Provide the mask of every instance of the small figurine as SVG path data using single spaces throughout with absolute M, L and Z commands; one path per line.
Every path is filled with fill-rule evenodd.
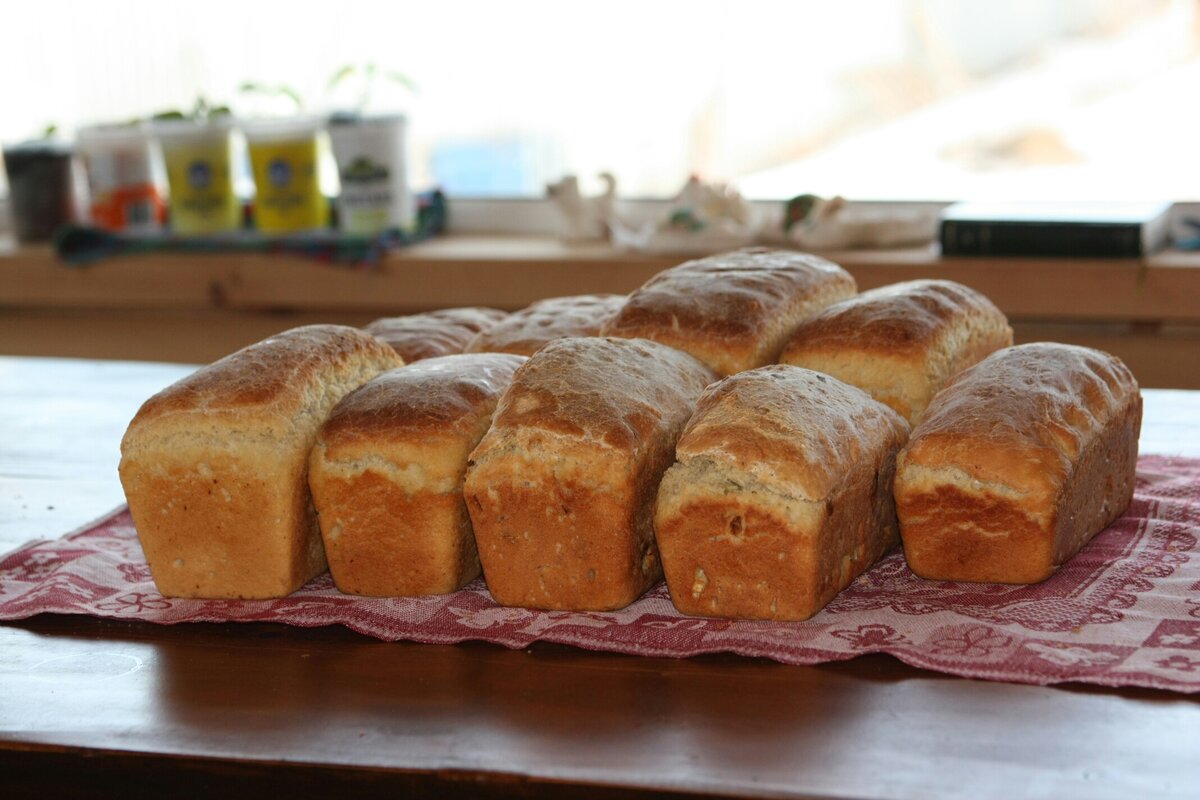
M 750 206 L 736 190 L 726 184 L 702 182 L 696 175 L 691 175 L 672 203 L 673 215 L 683 211 L 690 212 L 690 216 L 700 223 L 696 230 L 712 227 L 719 227 L 729 231 L 747 227 L 750 223 Z
M 581 194 L 577 177 L 569 174 L 557 182 L 547 185 L 547 195 L 561 211 L 563 226 L 563 238 L 569 241 L 582 241 L 608 238 L 615 222 L 616 178 L 610 173 L 604 172 L 599 176 L 605 187 L 604 192 L 596 196 L 586 197 Z
M 885 210 L 865 210 L 855 207 L 839 195 L 828 200 L 812 194 L 803 194 L 792 199 L 786 204 L 783 222 L 783 232 L 786 239 L 799 247 L 819 250 L 915 246 L 932 242 L 937 235 L 938 217 L 937 212 L 922 210 L 893 209 Z
M 725 184 L 705 182 L 693 174 L 672 200 L 664 217 L 633 230 L 617 224 L 613 227 L 614 241 L 618 247 L 658 253 L 700 254 L 732 249 L 753 243 L 757 234 L 752 208 L 736 190 Z

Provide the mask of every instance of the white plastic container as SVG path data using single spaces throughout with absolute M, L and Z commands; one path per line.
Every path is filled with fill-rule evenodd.
M 349 234 L 369 235 L 393 228 L 411 228 L 415 220 L 415 203 L 408 185 L 406 146 L 407 120 L 403 115 L 361 117 L 332 117 L 328 128 L 341 187 L 338 202 L 339 230 Z
M 165 216 L 165 204 L 156 168 L 155 142 L 144 125 L 95 125 L 80 129 L 77 138 L 77 148 L 85 167 L 91 200 L 90 207 L 92 222 L 106 229 L 130 232 L 152 232 L 161 229 Z

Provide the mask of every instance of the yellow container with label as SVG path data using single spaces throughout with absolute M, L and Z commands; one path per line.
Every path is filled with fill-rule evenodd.
M 281 233 L 305 231 L 327 227 L 329 219 L 328 204 L 321 190 L 319 178 L 320 135 L 323 131 L 318 120 L 291 119 L 275 121 L 263 121 L 247 125 L 245 131 L 256 188 L 255 212 L 256 228 L 265 233 Z
M 241 204 L 235 194 L 233 170 L 233 120 L 211 120 L 203 123 L 184 121 L 164 121 L 155 125 L 162 147 L 170 194 L 171 228 L 179 234 L 204 234 L 237 231 L 241 226 Z

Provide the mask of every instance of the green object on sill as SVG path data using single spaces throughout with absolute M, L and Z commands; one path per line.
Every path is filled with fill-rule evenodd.
M 674 230 L 682 230 L 690 232 L 696 232 L 706 228 L 706 223 L 698 217 L 694 210 L 690 208 L 684 208 L 673 211 L 668 219 L 668 226 Z
M 1175 241 L 1176 248 L 1183 250 L 1200 250 L 1200 218 L 1186 218 L 1181 222 L 1192 231 L 1192 234 L 1184 238 L 1180 238 Z
M 153 121 L 174 121 L 189 120 L 199 122 L 229 116 L 232 110 L 226 105 L 212 105 L 201 95 L 196 98 L 192 108 L 188 113 L 175 109 L 158 112 L 149 118 Z M 136 118 L 126 124 L 134 125 L 143 120 Z

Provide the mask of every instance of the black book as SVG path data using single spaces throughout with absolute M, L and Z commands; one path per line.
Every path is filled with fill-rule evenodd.
M 965 202 L 949 206 L 941 216 L 940 240 L 943 255 L 1024 256 L 1110 258 L 1135 258 L 1148 254 L 1166 244 L 1170 203 L 999 203 Z

